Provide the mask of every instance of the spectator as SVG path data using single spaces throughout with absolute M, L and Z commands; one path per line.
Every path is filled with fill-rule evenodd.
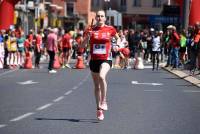
M 24 45 L 25 39 L 23 33 L 24 32 L 20 32 L 18 36 L 20 37 L 17 39 L 18 54 L 18 61 L 21 69 L 23 67 L 24 59 L 25 54 L 24 53 L 25 50 Z
M 62 43 L 62 54 L 63 52 L 62 59 L 62 65 L 63 63 L 62 68 L 68 67 L 69 68 L 71 68 L 69 64 L 71 58 L 72 50 L 72 40 L 71 42 L 72 38 L 68 30 L 66 30 L 64 36 L 63 34 Z
M 43 41 L 42 38 L 42 30 L 39 30 L 37 36 L 36 34 L 35 48 L 35 68 L 40 68 L 40 60 L 43 49 L 43 45 L 42 47 L 43 42 L 41 41 Z
M 170 43 L 170 25 L 169 27 L 168 25 L 167 30 L 164 36 L 164 52 L 167 57 L 167 65 L 165 67 L 171 66 L 172 64 L 172 45 Z
M 47 50 L 50 58 L 49 61 L 48 70 L 49 68 L 49 73 L 56 73 L 57 71 L 53 69 L 54 61 L 56 52 L 58 51 L 57 44 L 57 37 L 55 29 L 49 29 L 49 33 L 50 32 L 47 38 Z
M 160 52 L 161 48 L 160 50 L 161 46 L 161 40 L 159 34 L 159 33 L 157 30 L 155 33 L 155 36 L 153 36 L 152 43 L 153 41 L 152 46 L 152 60 L 153 66 L 152 70 L 154 71 L 155 67 L 155 58 L 157 62 L 156 70 L 158 70 L 159 66 L 159 56 Z
M 183 29 L 180 35 L 180 65 L 184 65 L 186 60 L 186 31 Z
M 200 24 L 198 21 L 195 25 L 194 32 L 194 36 L 193 40 L 194 39 L 191 45 L 191 65 L 190 72 L 193 76 L 195 71 L 195 70 L 197 66 L 196 63 L 197 65 L 197 58 L 200 58 L 200 53 L 199 55 L 200 51 Z M 200 67 L 200 63 L 198 63 L 198 70 Z
M 172 45 L 172 69 L 174 69 L 178 68 L 179 62 L 179 56 L 180 42 L 180 37 L 177 32 L 176 29 L 176 27 L 174 26 L 172 26 L 171 33 L 170 41 Z
M 0 68 L 3 68 L 4 62 L 3 64 L 4 60 L 4 42 L 3 33 L 4 32 L 0 31 Z

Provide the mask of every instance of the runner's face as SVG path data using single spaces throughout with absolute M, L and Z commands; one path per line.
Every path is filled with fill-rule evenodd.
M 96 15 L 96 20 L 98 25 L 104 25 L 106 20 L 105 13 L 104 11 L 98 11 Z

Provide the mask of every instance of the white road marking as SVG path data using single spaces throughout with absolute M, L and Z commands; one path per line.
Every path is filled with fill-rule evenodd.
M 131 83 L 135 85 L 146 85 L 159 86 L 164 85 L 161 83 L 140 83 L 137 81 L 132 81 Z
M 200 93 L 200 90 L 185 90 L 182 92 L 189 93 Z
M 38 111 L 43 110 L 53 105 L 53 103 L 49 103 L 36 109 Z
M 6 74 L 14 72 L 18 70 L 19 69 L 13 69 L 15 70 L 11 70 L 1 73 L 0 76 L 6 75 Z
M 68 95 L 72 93 L 72 90 L 70 90 L 66 92 L 65 95 Z
M 77 86 L 75 86 L 71 89 L 75 90 L 79 87 Z
M 64 96 L 60 96 L 62 97 L 58 97 L 57 99 L 53 100 L 53 102 L 57 102 L 62 100 L 63 98 L 64 100 Z
M 147 66 L 149 65 L 143 67 L 146 69 L 151 69 L 153 67 L 151 66 Z
M 146 92 L 162 92 L 162 90 L 143 90 Z
M 4 124 L 0 124 L 0 128 L 6 127 L 8 125 Z
M 35 84 L 39 82 L 35 82 L 32 80 L 26 80 L 28 81 L 21 82 L 17 82 L 18 84 L 25 85 Z
M 30 116 L 34 114 L 35 113 L 29 112 L 31 113 L 27 113 L 25 114 L 10 120 L 12 122 L 20 121 L 21 120 Z
M 83 83 L 84 82 L 80 82 L 78 86 L 81 86 Z

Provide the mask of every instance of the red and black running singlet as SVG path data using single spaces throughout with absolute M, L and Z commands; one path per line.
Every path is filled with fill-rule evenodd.
M 70 43 L 70 39 L 73 38 L 69 35 L 71 34 L 66 33 L 63 37 L 62 41 L 63 45 L 62 47 L 65 48 L 71 48 L 72 47 Z
M 93 28 L 92 29 L 90 32 L 90 47 L 91 59 L 94 60 L 110 60 L 111 58 L 111 37 L 115 36 L 116 32 L 116 29 L 114 27 L 105 25 L 106 26 L 100 27 L 97 26 Z

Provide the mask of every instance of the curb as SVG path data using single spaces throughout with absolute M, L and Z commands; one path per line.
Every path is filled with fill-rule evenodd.
M 189 82 L 198 87 L 200 87 L 200 80 L 192 76 L 187 74 L 182 71 L 178 70 L 171 70 L 171 68 L 170 67 L 166 67 L 162 66 L 163 69 L 173 74 L 174 74 L 182 79 L 183 79 Z

